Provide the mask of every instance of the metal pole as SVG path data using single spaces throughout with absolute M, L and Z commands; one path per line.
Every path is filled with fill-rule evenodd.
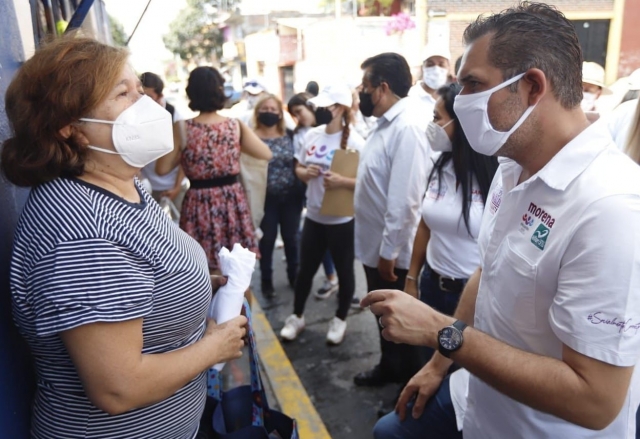
M 72 17 L 69 23 L 65 32 L 66 33 L 70 32 L 81 27 L 84 21 L 88 14 L 90 9 L 94 2 L 94 0 L 81 0 Z
M 128 46 L 138 27 L 148 8 L 152 0 L 149 0 L 147 4 L 134 29 L 129 37 L 126 42 L 125 46 Z

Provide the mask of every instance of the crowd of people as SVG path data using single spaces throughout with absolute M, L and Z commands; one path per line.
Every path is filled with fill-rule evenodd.
M 394 52 L 363 59 L 361 85 L 312 83 L 285 103 L 258 80 L 246 81 L 243 100 L 229 113 L 222 74 L 213 67 L 196 67 L 190 74 L 185 92 L 196 117 L 187 120 L 164 98 L 162 78 L 149 71 L 138 76 L 129 65 L 127 51 L 72 34 L 42 46 L 21 68 L 7 90 L 6 103 L 12 134 L 2 147 L 2 172 L 11 183 L 32 188 L 15 236 L 11 276 L 14 319 L 33 351 L 39 376 L 31 434 L 37 438 L 63 437 L 196 438 L 205 402 L 207 368 L 242 356 L 247 318 L 240 316 L 220 326 L 205 317 L 213 293 L 224 282 L 217 253 L 238 243 L 259 255 L 262 296 L 268 300 L 284 292 L 274 286 L 273 257 L 277 241 L 282 240 L 293 307 L 279 334 L 292 343 L 305 328 L 305 310 L 317 271 L 322 265 L 326 281 L 312 295 L 322 300 L 338 293 L 337 309 L 327 328 L 326 342 L 335 346 L 345 341 L 349 308 L 370 308 L 378 325 L 381 356 L 376 366 L 353 376 L 357 387 L 400 383 L 396 405 L 376 423 L 374 438 L 470 438 L 635 438 L 640 376 L 634 369 L 640 355 L 640 167 L 640 69 L 629 77 L 629 91 L 613 112 L 599 112 L 599 100 L 610 93 L 602 66 L 584 61 L 574 26 L 552 6 L 525 2 L 503 12 L 478 18 L 465 30 L 466 53 L 453 64 L 448 47 L 426 45 L 420 79 L 415 83 L 407 60 Z M 355 260 L 363 265 L 368 295 L 356 298 Z M 181 213 L 177 228 L 157 203 L 167 197 Z M 349 153 L 358 161 L 353 174 L 336 170 Z M 340 193 L 340 215 L 327 207 Z M 69 70 L 85 80 L 70 83 Z

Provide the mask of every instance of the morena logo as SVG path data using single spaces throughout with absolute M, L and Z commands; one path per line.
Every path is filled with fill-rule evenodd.
M 555 219 L 548 213 L 533 203 L 531 203 L 527 211 L 537 218 L 539 218 L 543 224 L 550 228 L 552 228 L 555 223 Z

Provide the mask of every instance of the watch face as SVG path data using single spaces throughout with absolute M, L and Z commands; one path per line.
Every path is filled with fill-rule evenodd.
M 453 351 L 459 348 L 462 342 L 462 335 L 460 331 L 452 327 L 446 327 L 440 331 L 439 340 L 440 345 L 446 350 Z

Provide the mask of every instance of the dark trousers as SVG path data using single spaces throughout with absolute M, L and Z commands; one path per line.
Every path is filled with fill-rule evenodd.
M 339 304 L 336 316 L 342 320 L 346 319 L 355 290 L 354 255 L 354 220 L 343 224 L 331 225 L 324 225 L 307 218 L 304 222 L 301 239 L 301 253 L 300 268 L 295 285 L 294 313 L 299 316 L 303 314 L 306 301 L 309 295 L 314 277 L 328 250 L 334 263 L 339 283 L 338 297 Z
M 298 232 L 302 209 L 302 197 L 298 195 L 275 195 L 267 194 L 264 207 L 264 215 L 260 227 L 264 235 L 258 244 L 261 255 L 260 264 L 262 281 L 272 281 L 273 253 L 279 225 L 282 238 L 287 262 L 287 274 L 290 281 L 296 278 L 298 267 Z
M 443 381 L 439 389 L 427 403 L 422 414 L 418 419 L 414 419 L 411 413 L 413 402 L 408 404 L 405 421 L 401 421 L 395 411 L 392 411 L 378 421 L 373 430 L 373 439 L 462 439 L 463 435 L 457 428 L 455 412 L 450 394 L 449 375 Z
M 461 296 L 461 292 L 453 292 L 442 290 L 437 279 L 433 276 L 431 268 L 426 263 L 420 278 L 419 291 L 420 289 L 420 300 L 437 311 L 451 316 L 455 311 Z M 432 356 L 435 350 L 428 347 L 421 347 L 422 362 L 425 364 Z M 450 369 L 450 373 L 459 368 L 457 367 Z
M 380 335 L 381 358 L 379 365 L 381 371 L 387 380 L 406 383 L 422 366 L 423 355 L 421 354 L 420 347 L 403 344 L 398 344 L 385 340 L 381 334 L 383 328 L 377 322 Z M 367 281 L 367 287 L 368 291 L 383 289 L 390 289 L 403 290 L 408 270 L 400 269 L 395 268 L 394 272 L 398 279 L 394 282 L 384 281 L 379 274 L 377 268 L 370 267 L 365 265 L 364 268 Z

